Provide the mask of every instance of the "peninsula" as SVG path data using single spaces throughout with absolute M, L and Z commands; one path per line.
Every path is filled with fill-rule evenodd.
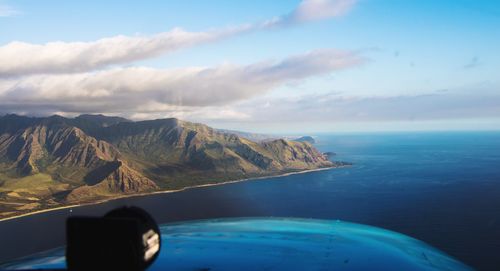
M 218 130 L 205 125 L 171 118 L 135 122 L 123 118 L 98 115 L 81 115 L 75 118 L 56 116 L 40 118 L 11 115 L 0 116 L 0 218 L 76 204 L 90 203 L 124 196 L 174 190 L 246 179 L 277 175 L 338 166 L 309 143 L 282 139 L 255 142 L 237 134 Z

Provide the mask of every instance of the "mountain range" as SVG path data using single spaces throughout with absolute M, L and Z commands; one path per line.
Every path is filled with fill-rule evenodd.
M 255 142 L 231 132 L 221 131 L 204 125 L 171 118 L 135 122 L 123 118 L 98 115 L 83 115 L 73 118 L 55 116 L 39 118 L 14 115 L 0 116 L 0 218 L 69 204 L 86 203 L 125 195 L 165 190 L 174 190 L 192 186 L 217 183 L 246 178 L 275 175 L 297 171 L 336 166 L 309 143 L 280 139 Z

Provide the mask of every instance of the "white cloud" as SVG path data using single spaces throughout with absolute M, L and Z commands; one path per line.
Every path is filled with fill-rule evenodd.
M 178 28 L 171 31 L 157 34 L 149 37 L 139 36 L 134 37 L 122 36 L 117 36 L 90 42 L 51 42 L 40 45 L 15 41 L 0 47 L 0 77 L 36 74 L 69 73 L 91 71 L 115 64 L 123 64 L 152 57 L 202 43 L 210 42 L 250 30 L 248 25 L 235 28 L 206 32 L 188 32 Z
M 299 23 L 339 16 L 349 11 L 354 4 L 356 0 L 303 0 L 297 8 L 289 15 L 275 18 L 262 23 L 246 24 L 231 28 L 202 32 L 190 32 L 177 28 L 167 32 L 160 33 L 150 36 L 120 36 L 110 37 L 88 42 L 68 42 L 56 41 L 43 44 L 35 44 L 18 41 L 13 41 L 0 47 L 0 77 L 12 77 L 37 74 L 56 74 L 86 72 L 100 69 L 115 65 L 124 64 L 153 57 L 196 45 L 220 40 L 252 31 L 264 30 L 275 27 L 283 27 L 293 23 Z M 16 11 L 6 6 L 0 6 L 0 15 L 10 16 Z
M 252 115 L 233 108 L 231 104 L 261 95 L 280 85 L 362 64 L 365 60 L 356 53 L 332 50 L 319 50 L 277 61 L 267 61 L 245 66 L 226 64 L 211 68 L 202 67 L 162 70 L 140 67 L 120 68 L 120 65 L 153 57 L 200 44 L 216 41 L 248 32 L 288 26 L 294 24 L 340 16 L 349 11 L 354 4 L 354 0 L 305 0 L 290 14 L 259 23 L 242 25 L 238 27 L 201 32 L 190 32 L 177 28 L 170 31 L 149 36 L 117 36 L 86 42 L 65 42 L 59 41 L 37 44 L 14 41 L 0 47 L 0 113 L 17 112 L 32 114 L 56 114 L 72 115 L 80 113 L 103 113 L 120 115 L 137 119 L 172 117 L 195 120 L 249 120 Z M 18 12 L 13 9 L 0 5 L 0 16 L 11 16 Z
M 38 75 L 0 80 L 0 107 L 7 112 L 15 112 L 17 108 L 29 109 L 35 112 L 106 112 L 110 113 L 123 112 L 152 113 L 159 112 L 192 111 L 204 107 L 225 106 L 233 102 L 240 101 L 263 94 L 278 86 L 288 82 L 352 67 L 364 63 L 364 59 L 356 53 L 333 50 L 321 50 L 290 57 L 281 61 L 266 61 L 244 66 L 227 64 L 212 68 L 201 67 L 161 70 L 141 67 L 121 68 L 88 73 L 49 75 Z M 227 110 L 219 116 L 237 116 L 236 111 Z
M 284 124 L 288 123 L 317 122 L 328 122 L 332 123 L 349 122 L 354 123 L 359 122 L 416 121 L 493 118 L 499 119 L 500 113 L 500 96 L 497 85 L 472 85 L 450 90 L 445 92 L 437 91 L 419 95 L 385 96 L 374 95 L 370 97 L 362 96 L 349 96 L 335 92 L 323 94 L 307 94 L 296 97 L 287 97 L 271 98 L 261 97 L 238 104 L 237 108 L 240 112 L 251 116 L 251 120 L 258 123 L 273 122 Z
M 250 119 L 250 115 L 238 111 L 233 108 L 226 106 L 218 106 L 200 107 L 174 106 L 164 104 L 159 107 L 147 108 L 149 107 L 141 107 L 136 110 L 136 113 L 128 114 L 130 113 L 118 113 L 121 115 L 130 119 L 137 120 L 146 120 L 166 118 L 170 118 L 172 117 L 180 119 L 201 122 L 205 122 L 214 120 L 219 121 L 244 121 Z

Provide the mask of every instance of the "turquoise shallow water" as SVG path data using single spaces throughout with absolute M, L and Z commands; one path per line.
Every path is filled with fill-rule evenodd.
M 458 271 L 470 269 L 455 260 L 417 240 L 397 233 L 368 226 L 338 221 L 295 219 L 231 219 L 202 221 L 165 225 L 161 227 L 163 247 L 157 261 L 147 270 L 336 270 L 340 271 L 355 270 L 407 270 L 443 270 Z M 64 250 L 57 250 L 37 257 L 26 259 L 19 263 L 10 264 L 6 269 L 64 268 Z
M 500 132 L 456 133 L 424 133 L 320 135 L 317 139 L 317 147 L 324 151 L 333 151 L 338 154 L 334 159 L 354 162 L 352 167 L 282 177 L 188 190 L 180 193 L 162 194 L 117 200 L 102 204 L 69 210 L 62 210 L 25 217 L 0 223 L 0 243 L 9 245 L 0 246 L 0 261 L 64 245 L 64 224 L 67 217 L 73 215 L 101 215 L 113 208 L 126 204 L 137 205 L 151 213 L 159 223 L 227 217 L 289 217 L 339 220 L 371 225 L 402 233 L 423 241 L 433 246 L 479 270 L 497 270 L 500 265 L 498 254 L 500 250 Z

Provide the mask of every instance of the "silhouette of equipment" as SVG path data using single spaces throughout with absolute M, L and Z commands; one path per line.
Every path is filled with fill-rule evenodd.
M 150 215 L 145 211 L 136 207 L 123 207 L 111 211 L 103 217 L 70 217 L 67 221 L 67 237 L 66 260 L 68 270 L 73 271 L 106 270 L 114 270 L 135 271 L 144 270 L 154 262 L 159 253 L 161 244 L 160 232 L 158 226 Z

